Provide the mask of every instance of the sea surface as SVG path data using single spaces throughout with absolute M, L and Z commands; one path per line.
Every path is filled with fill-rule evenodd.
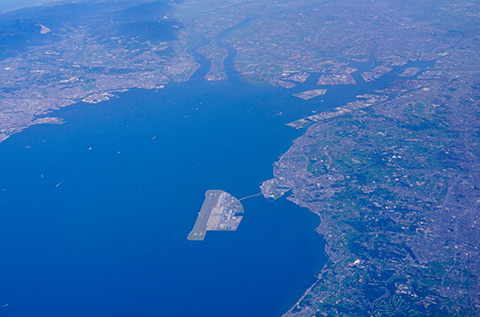
M 208 189 L 222 189 L 239 198 L 259 193 L 260 182 L 273 177 L 273 164 L 304 131 L 285 127 L 286 123 L 354 101 L 356 95 L 384 87 L 397 78 L 395 74 L 387 75 L 375 82 L 351 86 L 331 87 L 325 96 L 306 101 L 293 97 L 292 93 L 315 88 L 318 74 L 291 90 L 248 84 L 241 80 L 232 65 L 235 52 L 221 42 L 224 33 L 217 43 L 230 50 L 225 66 L 229 80 L 212 83 L 200 79 L 208 72 L 209 62 L 196 55 L 202 66 L 189 82 L 171 84 L 157 91 L 133 89 L 111 100 L 94 105 L 81 103 L 49 114 L 66 119 L 64 125 L 39 125 L 31 127 L 0 144 L 0 305 L 1 316 L 277 316 L 288 310 L 312 283 L 326 261 L 323 238 L 314 231 L 320 222 L 317 216 L 283 198 L 270 203 L 260 196 L 241 201 L 245 210 L 244 218 L 236 232 L 208 232 L 205 241 L 188 241 L 187 236 L 193 226 Z
M 207 189 L 222 189 L 239 198 L 258 193 L 260 182 L 272 177 L 272 165 L 301 133 L 283 125 L 310 108 L 281 89 L 228 82 L 212 83 L 193 81 L 187 83 L 170 85 L 160 91 L 132 90 L 115 99 L 95 105 L 80 104 L 52 113 L 67 120 L 65 124 L 34 126 L 0 144 L 0 307 L 1 316 L 273 316 L 288 310 L 310 285 L 325 261 L 323 240 L 314 230 L 320 221 L 314 214 L 284 199 L 269 203 L 261 196 L 242 201 L 245 209 L 244 219 L 236 232 L 208 232 L 205 241 L 187 241 Z

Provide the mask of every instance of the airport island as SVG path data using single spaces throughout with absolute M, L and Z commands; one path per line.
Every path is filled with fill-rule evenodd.
M 205 194 L 205 199 L 196 221 L 193 229 L 188 236 L 188 240 L 204 240 L 207 231 L 235 231 L 238 227 L 243 217 L 243 216 L 237 214 L 243 214 L 244 210 L 242 205 L 238 199 L 226 192 L 221 190 L 208 190 Z

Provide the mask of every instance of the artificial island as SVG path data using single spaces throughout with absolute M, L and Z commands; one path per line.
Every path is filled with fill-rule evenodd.
M 235 231 L 238 227 L 243 217 L 238 214 L 243 214 L 244 210 L 242 205 L 238 199 L 226 192 L 221 190 L 208 190 L 205 194 L 205 199 L 196 221 L 193 229 L 188 236 L 188 240 L 204 240 L 206 235 L 207 231 Z

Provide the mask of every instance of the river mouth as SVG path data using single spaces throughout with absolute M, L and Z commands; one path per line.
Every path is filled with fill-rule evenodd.
M 193 56 L 196 61 L 200 66 L 199 67 L 190 78 L 190 80 L 203 80 L 210 70 L 212 65 L 211 61 L 207 59 L 204 55 L 198 52 L 198 49 L 209 44 L 210 43 L 215 42 L 217 46 L 226 50 L 228 54 L 223 61 L 223 66 L 228 80 L 232 82 L 239 83 L 241 80 L 241 76 L 234 66 L 234 62 L 237 55 L 237 50 L 224 42 L 224 39 L 230 35 L 233 32 L 249 23 L 251 19 L 247 18 L 238 24 L 221 32 L 215 37 L 207 41 L 204 39 L 194 46 L 187 50 L 189 54 Z

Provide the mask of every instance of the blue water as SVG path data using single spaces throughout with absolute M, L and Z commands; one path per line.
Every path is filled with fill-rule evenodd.
M 66 119 L 67 123 L 60 126 L 34 126 L 0 144 L 0 305 L 10 304 L 0 310 L 3 316 L 272 316 L 285 312 L 303 293 L 324 263 L 323 240 L 313 231 L 320 222 L 314 214 L 283 199 L 270 203 L 259 197 L 244 200 L 245 216 L 237 232 L 209 232 L 204 242 L 190 242 L 186 238 L 194 223 L 207 189 L 222 189 L 239 198 L 259 192 L 260 182 L 272 177 L 272 165 L 301 132 L 285 127 L 285 123 L 311 111 L 300 99 L 291 97 L 281 89 L 226 82 L 214 84 L 198 81 L 171 85 L 159 91 L 132 90 L 113 100 L 96 105 L 80 104 L 53 113 Z
M 190 242 L 186 238 L 194 224 L 207 189 L 222 189 L 239 198 L 258 193 L 261 182 L 272 177 L 272 165 L 291 145 L 292 140 L 304 133 L 284 126 L 288 122 L 350 102 L 357 94 L 370 93 L 396 80 L 401 67 L 373 82 L 350 86 L 331 87 L 325 96 L 306 101 L 292 97 L 292 93 L 314 88 L 318 75 L 290 90 L 244 84 L 232 66 L 236 52 L 222 41 L 227 32 L 217 38 L 217 44 L 229 50 L 224 64 L 229 81 L 210 83 L 200 80 L 209 70 L 211 63 L 193 49 L 191 53 L 202 66 L 187 83 L 172 84 L 159 91 L 131 90 L 115 99 L 95 105 L 80 104 L 57 111 L 52 115 L 65 118 L 68 123 L 58 126 L 34 126 L 0 144 L 0 307 L 1 316 L 277 316 L 288 310 L 311 284 L 325 262 L 323 239 L 314 231 L 320 222 L 314 214 L 291 203 L 284 198 L 270 203 L 259 197 L 244 200 L 245 216 L 237 232 L 209 232 L 203 242 Z M 365 68 L 373 68 L 376 62 L 372 59 Z

